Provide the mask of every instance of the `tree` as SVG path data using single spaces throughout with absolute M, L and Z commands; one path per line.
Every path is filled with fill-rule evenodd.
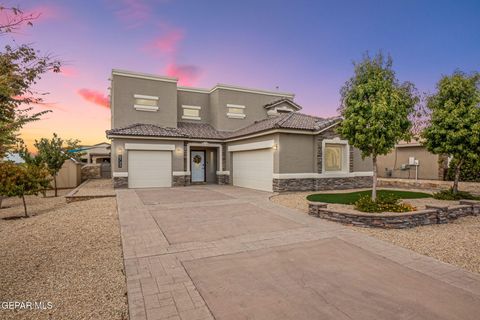
M 55 132 L 52 139 L 43 138 L 38 141 L 36 140 L 34 144 L 38 151 L 37 157 L 39 157 L 40 161 L 45 164 L 54 181 L 55 197 L 59 196 L 58 195 L 57 190 L 57 183 L 56 178 L 65 161 L 76 155 L 78 152 L 80 140 L 69 140 L 65 141 L 58 137 Z
M 21 143 L 18 148 L 18 153 L 20 157 L 24 160 L 26 164 L 33 166 L 46 168 L 46 164 L 43 161 L 41 157 L 31 154 L 26 146 L 22 143 Z M 41 179 L 38 181 L 41 187 L 42 187 L 41 191 L 43 195 L 43 197 L 46 197 L 46 190 L 50 188 L 50 183 L 52 179 L 52 178 L 48 177 L 48 178 L 41 180 Z
M 338 128 L 338 133 L 352 145 L 360 150 L 363 158 L 371 156 L 373 165 L 373 177 L 372 200 L 376 202 L 377 176 L 377 156 L 389 153 L 400 140 L 409 140 L 412 123 L 409 118 L 414 110 L 419 99 L 413 84 L 408 82 L 399 83 L 392 68 L 392 60 L 390 56 L 386 58 L 380 53 L 371 58 L 367 53 L 361 62 L 354 64 L 354 76 L 347 81 L 341 90 L 341 106 L 339 110 L 344 118 Z
M 19 140 L 18 135 L 18 131 L 27 123 L 34 121 L 39 120 L 41 116 L 51 110 L 46 110 L 29 114 L 32 110 L 31 104 L 40 104 L 44 102 L 41 96 L 47 94 L 34 91 L 33 88 L 43 74 L 47 73 L 48 71 L 59 72 L 61 63 L 50 55 L 43 55 L 29 45 L 24 44 L 20 46 L 16 45 L 6 45 L 0 55 L 0 158 L 4 157 L 7 151 L 14 147 L 15 143 Z M 4 36 L 8 33 L 12 32 L 25 24 L 32 25 L 32 20 L 38 18 L 39 14 L 26 14 L 18 8 L 13 7 L 9 8 L 0 5 L 0 13 L 4 15 L 0 27 L 0 36 Z
M 42 188 L 41 181 L 48 179 L 48 171 L 43 167 L 26 164 L 15 164 L 9 161 L 0 163 L 0 195 L 8 197 L 16 196 L 22 198 L 25 217 L 28 217 L 27 207 L 25 199 L 25 195 L 37 195 Z
M 443 76 L 437 84 L 435 93 L 427 98 L 427 107 L 431 113 L 429 125 L 423 130 L 422 135 L 424 139 L 424 144 L 429 151 L 436 154 L 446 154 L 452 157 L 455 165 L 454 172 L 454 181 L 452 189 L 454 194 L 458 194 L 458 185 L 461 169 L 465 162 L 480 160 L 480 73 L 475 73 L 468 75 L 460 71 L 456 71 L 450 76 Z

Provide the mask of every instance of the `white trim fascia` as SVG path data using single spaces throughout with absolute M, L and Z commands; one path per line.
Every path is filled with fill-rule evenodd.
M 230 175 L 230 171 L 216 171 L 216 174 L 219 175 Z
M 232 108 L 245 109 L 246 107 L 245 105 L 229 104 L 227 104 L 226 107 L 228 108 Z
M 286 110 L 282 108 L 276 108 L 276 106 L 280 104 L 285 103 L 289 104 L 291 107 L 297 111 L 301 110 L 302 109 L 299 105 L 294 102 L 290 100 L 284 100 L 280 101 L 277 101 L 277 102 L 264 108 L 268 109 L 272 109 L 273 108 L 281 110 Z
M 210 89 L 201 88 L 189 87 L 178 86 L 177 89 L 178 91 L 182 91 L 198 93 L 203 93 L 208 94 L 210 91 Z
M 165 151 L 171 151 L 175 150 L 175 145 L 173 144 L 152 144 L 132 143 L 125 143 L 124 149 L 127 150 L 144 150 Z
M 201 117 L 189 116 L 182 115 L 182 119 L 189 120 L 201 120 Z
M 223 165 L 222 158 L 223 148 L 222 144 L 214 143 L 210 143 L 205 140 L 203 140 L 203 142 L 199 143 L 195 143 L 195 142 L 191 143 L 187 143 L 187 162 L 186 160 L 187 166 L 187 172 L 190 172 L 191 158 L 191 149 L 190 151 L 191 146 L 196 147 L 214 147 L 218 148 L 217 157 L 217 166 L 219 167 L 219 171 L 223 171 Z
M 110 139 L 130 139 L 151 140 L 159 140 L 180 141 L 189 141 L 210 142 L 224 142 L 224 140 L 218 139 L 192 139 L 185 137 L 161 137 L 143 136 L 139 136 L 117 135 L 108 135 L 107 137 Z
M 255 89 L 236 86 L 224 84 L 217 84 L 211 89 L 209 93 L 211 93 L 218 89 L 230 90 L 235 91 L 261 94 L 277 96 L 284 97 L 288 97 L 292 98 L 296 95 L 292 93 L 286 93 L 271 91 Z
M 116 75 L 129 77 L 143 79 L 159 81 L 175 83 L 179 82 L 177 78 L 176 78 L 160 76 L 152 74 L 142 73 L 125 70 L 115 69 L 112 70 L 112 75 Z
M 135 110 L 140 111 L 154 112 L 158 111 L 159 107 L 157 106 L 150 106 L 138 105 L 134 105 Z
M 273 176 L 274 179 L 304 179 L 315 178 L 319 179 L 324 178 L 337 178 L 358 177 L 373 176 L 373 171 L 367 171 L 365 172 L 349 172 L 341 173 L 343 172 L 333 173 L 281 173 L 283 174 L 274 173 Z
M 188 109 L 201 110 L 201 106 L 186 105 L 182 105 L 183 110 L 184 109 Z
M 128 172 L 112 172 L 112 176 L 115 177 L 128 177 Z
M 137 99 L 155 100 L 159 100 L 159 97 L 158 96 L 154 96 L 138 94 L 134 94 L 134 98 Z
M 238 145 L 230 146 L 227 148 L 228 152 L 245 151 L 249 150 L 253 150 L 264 149 L 273 148 L 274 144 L 275 144 L 274 140 L 265 140 L 267 141 L 262 141 L 258 142 L 243 144 Z
M 227 112 L 227 117 L 233 119 L 242 119 L 246 118 L 246 115 L 244 114 L 228 113 Z
M 189 171 L 173 171 L 172 174 L 174 176 L 187 176 L 191 174 Z

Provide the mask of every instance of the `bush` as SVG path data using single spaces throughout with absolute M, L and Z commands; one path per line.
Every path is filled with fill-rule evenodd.
M 460 173 L 460 181 L 475 182 L 480 182 L 480 161 L 466 160 L 464 164 L 461 166 Z M 452 160 L 447 171 L 446 179 L 452 181 L 454 180 L 455 174 L 456 160 Z
M 355 202 L 355 209 L 359 211 L 366 212 L 405 212 L 414 211 L 415 209 L 414 207 L 408 204 L 401 203 L 399 198 L 395 195 L 390 193 L 388 194 L 383 194 L 379 195 L 376 201 L 372 201 L 371 196 L 362 196 L 359 200 Z
M 434 199 L 445 200 L 459 200 L 463 199 L 470 200 L 480 200 L 480 197 L 475 196 L 467 192 L 463 191 L 458 191 L 455 195 L 452 188 L 451 188 L 447 190 L 443 190 L 433 194 Z

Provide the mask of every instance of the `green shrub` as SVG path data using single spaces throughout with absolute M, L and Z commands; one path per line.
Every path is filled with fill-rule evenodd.
M 476 160 L 466 160 L 461 167 L 460 172 L 460 181 L 480 182 L 480 161 Z M 451 160 L 447 173 L 446 179 L 453 181 L 455 176 L 456 160 Z
M 355 202 L 355 209 L 359 211 L 366 212 L 406 212 L 413 211 L 416 209 L 408 204 L 401 203 L 399 198 L 394 194 L 391 193 L 387 194 L 383 194 L 379 195 L 376 201 L 372 201 L 371 196 L 363 196 Z
M 475 196 L 467 192 L 463 191 L 458 191 L 455 195 L 452 188 L 451 188 L 447 190 L 443 190 L 433 194 L 434 199 L 445 200 L 459 200 L 463 199 L 470 200 L 480 200 L 480 197 Z

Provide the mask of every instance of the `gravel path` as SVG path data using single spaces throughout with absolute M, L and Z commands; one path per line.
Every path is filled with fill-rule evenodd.
M 54 304 L 52 310 L 24 310 L 20 311 L 0 310 L 0 319 L 127 319 L 126 288 L 115 198 L 104 198 L 66 204 L 64 196 L 44 198 L 31 196 L 27 200 L 31 214 L 37 214 L 27 219 L 0 220 L 0 293 L 1 301 L 15 301 L 50 302 Z M 21 200 L 17 198 L 11 198 L 4 201 L 9 208 L 0 210 L 0 218 L 23 214 Z
M 113 184 L 111 179 L 91 179 L 86 182 L 82 184 L 75 194 L 75 196 L 115 196 L 115 192 L 113 188 Z
M 466 217 L 444 225 L 432 225 L 403 230 L 393 229 L 379 229 L 355 227 L 350 227 L 356 231 L 368 234 L 373 237 L 381 239 L 412 250 L 417 252 L 466 269 L 473 272 L 480 273 L 480 216 L 474 217 Z M 301 213 L 307 214 L 308 210 L 308 205 L 305 197 L 313 192 L 300 192 L 296 193 L 284 194 L 271 197 L 271 201 L 284 206 L 296 209 Z M 455 201 L 444 201 L 431 198 L 424 199 L 410 199 L 407 201 L 420 209 L 426 204 L 459 204 Z M 329 208 L 342 207 L 353 211 L 353 206 L 337 205 L 328 204 Z

